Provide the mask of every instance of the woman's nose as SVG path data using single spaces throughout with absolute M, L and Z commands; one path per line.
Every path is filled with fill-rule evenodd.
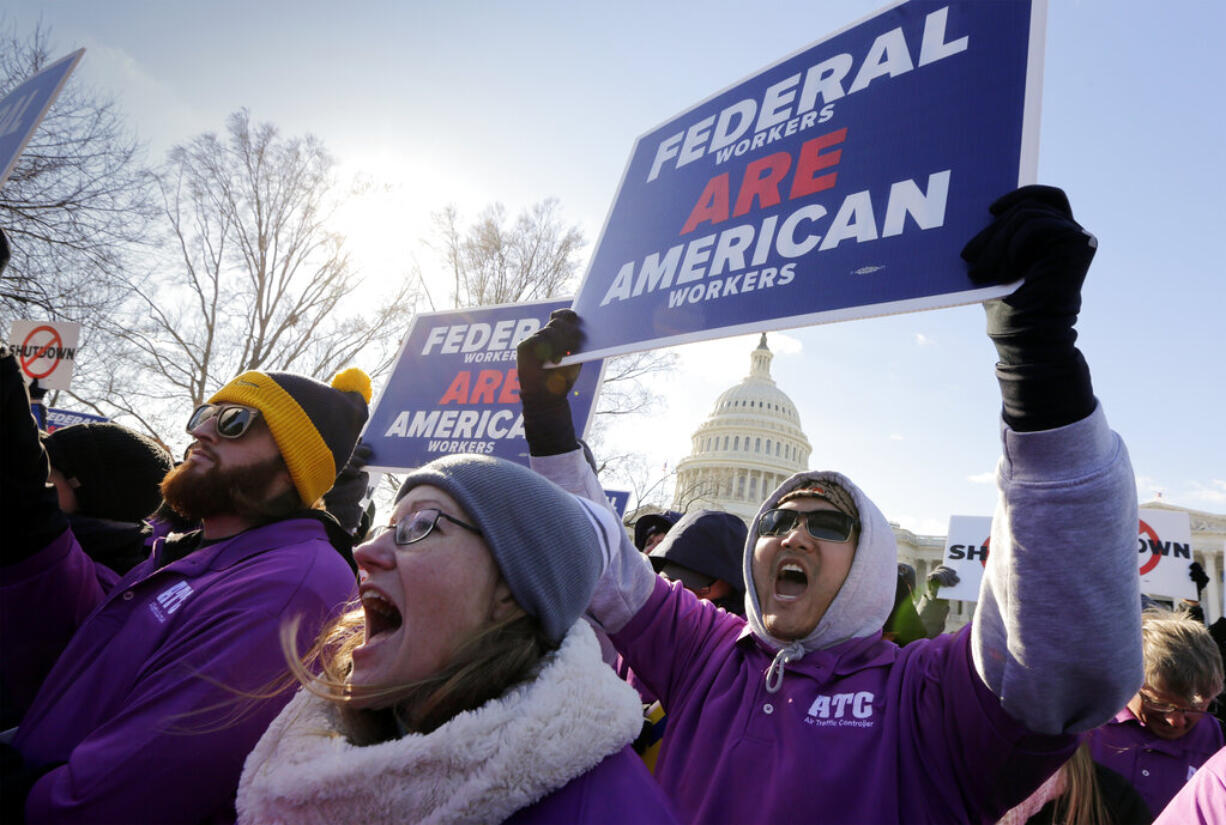
M 367 570 L 376 569 L 391 569 L 395 567 L 394 528 L 382 529 L 373 539 L 358 546 L 354 551 L 354 558 L 360 568 Z

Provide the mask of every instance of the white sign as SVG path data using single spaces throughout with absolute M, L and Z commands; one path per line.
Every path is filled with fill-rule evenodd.
M 13 321 L 8 338 L 9 346 L 15 353 L 27 383 L 37 378 L 42 389 L 67 389 L 70 385 L 80 333 L 80 323 L 60 321 L 23 321 Z
M 1192 561 L 1190 518 L 1187 512 L 1158 509 L 1141 509 L 1138 531 L 1138 565 L 1141 581 L 1141 591 L 1148 595 L 1177 599 L 1196 599 L 1196 587 L 1190 576 L 1190 566 Z
M 988 555 L 992 520 L 989 516 L 951 516 L 942 563 L 955 570 L 959 577 L 959 582 L 953 587 L 941 587 L 937 595 L 941 598 L 969 601 L 977 601 L 981 582 Z

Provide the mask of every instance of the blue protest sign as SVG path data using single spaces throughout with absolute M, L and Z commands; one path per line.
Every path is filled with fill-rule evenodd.
M 83 55 L 85 50 L 80 49 L 43 69 L 10 91 L 0 102 L 0 187 L 4 183 L 25 146 L 60 91 L 64 83 Z
M 959 250 L 988 220 L 991 201 L 1035 177 L 1045 0 L 997 0 L 993 2 L 934 2 L 912 0 L 892 5 L 717 94 L 638 139 L 574 305 L 589 337 L 579 360 L 729 335 L 980 301 L 1010 292 L 1009 287 L 975 288 L 966 276 Z
M 516 363 L 516 344 L 547 323 L 550 312 L 570 306 L 570 300 L 550 301 L 418 314 L 411 324 L 395 366 L 373 409 L 362 438 L 374 448 L 368 470 L 397 472 L 415 468 L 448 453 L 480 453 L 528 464 L 528 448 L 524 437 Z M 582 437 L 594 407 L 603 362 L 586 363 L 569 398 L 577 435 Z
M 624 518 L 630 495 L 628 491 L 610 490 L 604 490 L 604 491 L 609 502 L 620 519 Z
M 106 417 L 54 408 L 46 408 L 45 430 L 49 433 L 60 428 L 76 424 L 105 422 L 110 421 Z

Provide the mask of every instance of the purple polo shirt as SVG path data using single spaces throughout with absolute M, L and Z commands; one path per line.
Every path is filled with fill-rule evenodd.
M 539 801 L 515 813 L 505 821 L 504 825 L 551 825 L 555 823 L 570 825 L 623 825 L 630 822 L 639 825 L 674 825 L 677 821 L 667 798 L 632 748 L 628 746 L 607 757 L 596 766 Z
M 1162 811 L 1198 768 L 1223 746 L 1223 733 L 1216 719 L 1207 714 L 1184 736 L 1174 740 L 1162 739 L 1150 733 L 1126 706 L 1110 722 L 1090 732 L 1091 752 L 1094 760 L 1120 774 L 1130 781 L 1155 815 Z
M 1199 768 L 1194 776 L 1175 796 L 1155 821 L 1153 825 L 1219 825 L 1226 820 L 1226 748 L 1222 748 Z
M 660 579 L 644 607 L 612 640 L 637 675 L 661 700 L 668 713 L 668 728 L 655 773 L 684 822 L 786 823 L 993 822 L 1025 797 L 1073 753 L 1076 737 L 1036 735 L 1007 715 L 973 670 L 967 628 L 954 635 L 919 641 L 901 649 L 878 634 L 812 652 L 788 665 L 779 691 L 771 694 L 764 677 L 775 653 L 748 630 L 744 619 L 727 613 Z

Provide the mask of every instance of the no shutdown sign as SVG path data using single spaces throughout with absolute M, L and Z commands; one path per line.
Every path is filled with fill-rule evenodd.
M 14 321 L 10 330 L 8 344 L 15 353 L 27 382 L 37 379 L 42 389 L 67 389 L 70 385 L 80 332 L 80 324 L 70 322 Z

